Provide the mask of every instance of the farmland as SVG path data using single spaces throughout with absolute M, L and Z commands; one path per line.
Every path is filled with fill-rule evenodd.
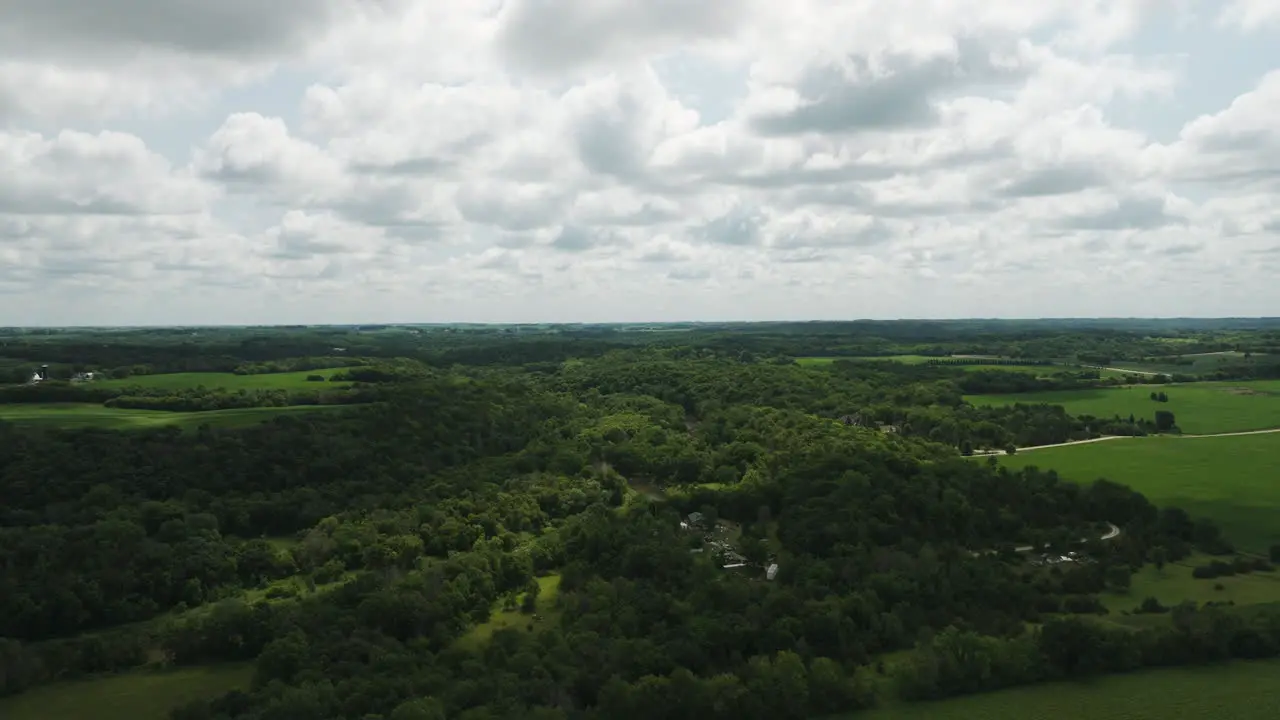
M 214 427 L 241 427 L 255 424 L 285 415 L 335 410 L 343 406 L 304 406 L 241 408 L 200 412 L 179 412 L 115 408 L 86 403 L 49 403 L 45 404 L 0 404 L 0 420 L 26 425 L 64 428 L 139 429 L 172 426 L 188 429 L 207 424 Z
M 165 720 L 172 709 L 194 700 L 212 698 L 234 689 L 248 689 L 252 666 L 245 664 L 230 664 L 159 672 L 137 671 L 115 676 L 58 683 L 38 688 L 17 696 L 0 699 L 0 717 L 11 720 Z
M 1060 372 L 1074 372 L 1086 369 L 1085 367 L 1068 363 L 1048 365 L 1025 364 L 1000 364 L 996 362 L 984 363 L 974 358 L 970 358 L 974 364 L 958 364 L 945 366 L 968 372 L 994 370 L 1023 373 L 1046 377 Z M 796 363 L 805 367 L 826 367 L 838 361 L 865 362 L 896 362 L 911 365 L 921 365 L 939 361 L 952 361 L 964 359 L 957 357 L 941 357 L 917 355 L 892 355 L 888 356 L 826 357 L 799 357 L 795 359 Z M 1102 378 L 1121 378 L 1131 374 L 1115 369 L 1107 369 L 1087 368 L 1096 370 Z
M 1254 430 L 1280 427 L 1280 381 L 1239 381 L 1235 382 L 1213 382 L 1075 390 L 1016 394 L 966 396 L 966 400 L 975 405 L 996 405 L 1044 403 L 1063 406 L 1069 414 L 1105 418 L 1135 416 L 1150 419 L 1158 409 L 1173 412 L 1179 426 L 1186 434 L 1205 434 Z M 1155 402 L 1149 398 L 1153 390 L 1167 392 L 1169 402 Z
M 875 711 L 849 716 L 874 720 L 985 720 L 991 718 L 1017 718 L 1023 720 L 1145 720 L 1231 718 L 1235 720 L 1269 720 L 1280 715 L 1280 687 L 1274 681 L 1280 674 L 1280 661 L 1234 662 L 1194 669 L 1162 669 L 1092 680 L 1087 683 L 1052 683 L 930 703 L 891 705 Z
M 1280 512 L 1280 484 L 1275 483 L 1275 458 L 1280 456 L 1280 433 L 1205 438 L 1171 437 L 1129 438 L 1039 450 L 1000 458 L 1001 463 L 1012 468 L 1035 466 L 1058 471 L 1065 478 L 1085 484 L 1101 477 L 1131 486 L 1160 506 L 1180 506 L 1193 516 L 1213 518 L 1233 541 L 1246 550 L 1264 551 L 1270 543 L 1280 542 L 1280 528 L 1275 523 L 1276 512 Z
M 326 383 L 308 380 L 308 376 L 322 376 L 327 380 L 333 375 L 348 368 L 328 368 L 315 370 L 281 373 L 250 374 L 220 373 L 173 373 L 131 376 L 127 378 L 98 381 L 93 386 L 112 388 L 138 387 L 177 390 L 202 386 L 209 389 L 242 390 L 312 390 L 346 386 L 350 383 Z
M 1194 566 L 1206 564 L 1215 558 L 1198 552 L 1186 559 L 1158 568 L 1153 565 L 1146 565 L 1132 576 L 1130 589 L 1126 592 L 1108 591 L 1101 596 L 1102 602 L 1112 614 L 1108 619 L 1124 624 L 1130 619 L 1143 621 L 1151 619 L 1168 621 L 1169 615 L 1136 615 L 1126 619 L 1121 613 L 1131 611 L 1146 598 L 1153 597 L 1166 607 L 1172 607 L 1183 601 L 1206 602 L 1231 602 L 1237 605 L 1250 605 L 1280 602 L 1280 574 L 1263 572 L 1226 576 L 1213 579 L 1198 579 L 1192 576 Z M 1146 621 L 1132 624 L 1147 625 Z
M 1115 361 L 1112 366 L 1147 372 L 1197 374 L 1213 372 L 1226 366 L 1235 365 L 1254 366 L 1275 361 L 1275 356 L 1259 355 L 1250 355 L 1246 357 L 1245 353 L 1229 351 L 1179 355 L 1166 358 L 1152 358 L 1147 362 L 1125 361 Z

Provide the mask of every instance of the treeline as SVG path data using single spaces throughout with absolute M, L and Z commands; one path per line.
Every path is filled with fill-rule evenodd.
M 242 408 L 359 404 L 377 401 L 384 398 L 386 394 L 374 388 L 355 387 L 312 391 L 298 391 L 278 389 L 234 390 L 198 388 L 180 389 L 166 389 L 159 393 L 150 388 L 148 394 L 133 394 L 138 388 L 124 389 L 103 403 L 105 407 L 186 412 L 198 412 Z
M 1210 603 L 1199 607 L 1190 601 L 1172 609 L 1170 625 L 1136 629 L 1099 623 L 1080 618 L 1054 618 L 1042 627 L 1011 638 L 996 638 L 950 627 L 916 650 L 895 678 L 904 698 L 931 700 L 1051 680 L 1079 679 L 1146 668 L 1204 664 L 1234 659 L 1280 658 L 1280 609 L 1267 605 L 1250 608 L 1225 607 Z
M 370 364 L 377 362 L 370 358 L 342 356 L 321 356 L 319 357 L 301 357 L 259 362 L 243 363 L 237 365 L 232 372 L 239 375 L 252 375 L 286 373 L 338 367 L 353 367 Z

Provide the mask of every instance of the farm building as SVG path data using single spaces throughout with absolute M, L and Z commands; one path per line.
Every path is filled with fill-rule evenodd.
M 775 580 L 778 570 L 778 563 L 771 563 L 766 570 L 766 579 L 771 580 Z

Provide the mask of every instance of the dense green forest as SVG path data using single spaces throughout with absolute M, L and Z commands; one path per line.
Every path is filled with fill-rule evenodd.
M 1280 610 L 1269 606 L 1145 606 L 1169 621 L 1138 628 L 1105 623 L 1100 593 L 1127 585 L 1143 564 L 1235 553 L 1220 527 L 1105 480 L 1079 485 L 1032 466 L 1014 472 L 972 452 L 1160 431 L 1144 418 L 1081 418 L 1046 403 L 975 407 L 963 395 L 1093 387 L 1112 381 L 1095 371 L 1052 365 L 1234 352 L 1242 358 L 1205 371 L 1233 377 L 1274 377 L 1265 355 L 1280 348 L 1276 322 L 1007 321 L 682 326 L 246 328 L 0 331 L 0 403 L 96 402 L 113 407 L 189 411 L 296 404 L 350 404 L 333 412 L 293 415 L 245 428 L 78 430 L 0 422 L 0 694 L 13 694 L 54 680 L 152 666 L 252 661 L 252 687 L 174 710 L 174 720 L 629 718 L 807 718 L 871 708 L 889 692 L 917 702 L 1020 684 L 1167 665 L 1280 655 Z M 320 390 L 131 387 L 128 377 L 181 372 L 270 374 L 340 368 Z M 1044 375 L 956 362 L 865 362 L 858 358 L 985 355 L 1048 367 Z M 1027 548 L 1084 559 L 1050 567 L 1029 561 Z M 518 615 L 520 621 L 479 634 L 497 614 Z M 796 363 L 798 357 L 842 358 L 820 368 Z M 1252 558 L 1241 571 L 1271 572 L 1269 561 Z M 88 370 L 115 383 L 71 382 Z M 45 382 L 28 382 L 42 364 L 54 371 Z

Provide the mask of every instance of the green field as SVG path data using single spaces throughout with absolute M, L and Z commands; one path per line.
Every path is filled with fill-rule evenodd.
M 172 425 L 187 429 L 195 428 L 205 424 L 215 427 L 240 427 L 257 424 L 283 415 L 336 410 L 347 406 L 336 405 L 242 408 L 201 412 L 172 412 L 168 411 L 110 408 L 101 405 L 82 403 L 49 403 L 45 404 L 0 404 L 0 421 L 63 428 L 141 429 Z
M 1141 362 L 1115 361 L 1111 366 L 1119 368 L 1129 368 L 1148 372 L 1192 374 L 1208 373 L 1219 369 L 1226 365 L 1254 365 L 1275 362 L 1275 356 L 1261 355 L 1252 355 L 1247 359 L 1242 352 L 1216 352 L 1208 353 L 1189 354 L 1177 356 L 1183 360 L 1190 361 L 1190 364 L 1154 361 L 1145 363 Z
M 559 612 L 556 605 L 561 576 L 556 574 L 537 578 L 540 589 L 536 604 L 536 613 L 540 619 L 534 622 L 533 616 L 522 613 L 519 609 L 507 611 L 496 608 L 489 620 L 472 628 L 456 642 L 459 647 L 474 650 L 481 650 L 496 630 L 507 628 L 524 628 L 532 624 L 535 629 L 553 627 L 558 624 Z M 518 603 L 523 601 L 523 594 L 521 594 Z
M 1188 600 L 1201 604 L 1212 601 L 1233 602 L 1237 605 L 1250 605 L 1280 602 L 1280 573 L 1249 573 L 1211 579 L 1195 579 L 1191 573 L 1194 566 L 1206 564 L 1215 558 L 1202 554 L 1196 554 L 1191 557 L 1158 569 L 1153 565 L 1147 565 L 1133 575 L 1131 588 L 1127 593 L 1107 592 L 1100 597 L 1112 614 L 1109 619 L 1123 623 L 1126 618 L 1117 615 L 1125 611 L 1131 611 L 1147 597 L 1154 597 L 1167 608 Z M 1168 615 L 1137 615 L 1137 619 L 1163 618 L 1168 623 Z
M 38 687 L 19 695 L 0 699 L 0 718 L 7 720 L 166 720 L 173 708 L 195 700 L 212 698 L 234 689 L 248 689 L 253 667 L 247 663 L 190 668 L 167 671 L 139 671 L 114 676 L 65 682 Z
M 1241 662 L 1190 669 L 1162 669 L 1101 678 L 1081 683 L 1056 682 L 929 703 L 893 704 L 874 711 L 847 716 L 867 720 L 1263 720 L 1280 718 L 1280 661 Z
M 328 368 L 295 372 L 244 375 L 229 373 L 174 373 L 132 376 L 128 378 L 96 381 L 91 386 L 111 388 L 138 387 L 170 389 L 180 389 L 200 387 L 233 390 L 265 390 L 270 389 L 301 390 L 346 387 L 350 383 L 333 383 L 308 381 L 307 376 L 318 375 L 328 378 L 349 368 Z
M 1280 542 L 1280 479 L 1276 472 L 1280 449 L 1280 432 L 1254 435 L 1197 438 L 1169 436 L 1117 439 L 1093 443 L 1048 448 L 997 457 L 1001 463 L 1015 469 L 1032 465 L 1057 471 L 1065 478 L 1086 484 L 1101 477 L 1130 486 L 1159 506 L 1179 506 L 1192 515 L 1214 519 L 1240 548 L 1264 553 L 1271 543 Z
M 933 361 L 948 359 L 930 356 L 914 355 L 896 355 L 890 356 L 822 357 L 801 357 L 795 358 L 797 364 L 810 367 L 823 367 L 841 360 L 857 362 L 897 362 L 914 365 L 927 364 Z M 1049 376 L 1055 373 L 1082 370 L 1079 366 L 1067 364 L 1059 365 L 1016 365 L 982 364 L 978 363 L 966 365 L 952 365 L 946 366 L 970 372 L 989 370 L 996 370 L 1034 374 L 1038 376 Z M 1103 378 L 1124 377 L 1127 373 L 1114 370 L 1097 370 Z
M 1158 409 L 1174 412 L 1178 426 L 1187 434 L 1204 434 L 1253 430 L 1280 427 L 1280 381 L 1241 381 L 1192 383 L 1156 386 L 1140 386 L 994 395 L 971 395 L 964 398 L 973 405 L 995 405 L 1044 403 L 1062 405 L 1071 415 L 1090 415 L 1101 418 L 1137 416 L 1152 419 Z M 1152 391 L 1164 391 L 1170 400 L 1163 403 L 1152 401 L 1149 396 Z

